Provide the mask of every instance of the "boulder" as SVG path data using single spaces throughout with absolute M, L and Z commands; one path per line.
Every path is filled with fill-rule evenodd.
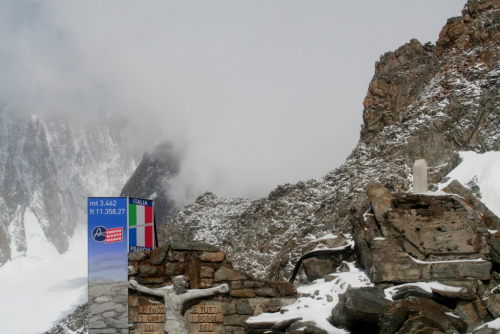
M 216 271 L 214 275 L 215 282 L 216 281 L 228 281 L 243 280 L 248 278 L 244 275 L 234 270 L 224 267 L 222 267 Z
M 238 303 L 237 302 L 236 307 L 237 313 L 241 315 L 253 315 L 253 310 L 247 301 L 242 301 Z
M 224 317 L 224 322 L 222 323 L 226 326 L 242 326 L 246 323 L 244 322 L 250 317 L 247 315 L 230 315 Z
M 310 321 L 306 322 L 295 322 L 291 325 L 287 331 L 287 333 L 294 334 L 326 334 L 328 333 L 324 330 L 318 327 L 317 326 L 314 322 Z
M 188 263 L 180 262 L 167 262 L 165 266 L 165 274 L 168 275 L 180 275 L 185 274 L 188 269 Z
M 231 297 L 246 298 L 251 298 L 255 297 L 256 294 L 255 293 L 252 289 L 239 289 L 237 290 L 232 290 L 230 291 L 230 295 Z
M 414 333 L 409 330 L 415 330 L 420 329 L 423 333 L 428 332 L 437 331 L 445 333 L 465 333 L 467 329 L 467 324 L 456 315 L 450 309 L 431 300 L 417 297 L 400 300 L 388 304 L 380 317 L 380 334 L 409 333 Z
M 496 318 L 500 317 L 500 294 L 494 293 L 491 296 L 484 301 L 486 307 L 490 314 L 495 318 Z
M 297 322 L 298 321 L 302 320 L 302 318 L 292 318 L 294 319 L 289 319 L 281 321 L 277 323 L 272 327 L 272 331 L 275 332 L 280 332 L 285 330 L 293 324 Z
M 349 288 L 345 293 L 341 295 L 338 303 L 332 311 L 332 315 L 330 321 L 334 326 L 358 332 L 376 332 L 378 329 L 378 322 L 379 316 L 384 310 L 386 306 L 390 303 L 385 297 L 383 289 L 368 287 L 355 289 Z
M 392 201 L 393 197 L 389 190 L 379 183 L 373 182 L 368 185 L 367 190 L 367 196 L 372 206 L 374 212 L 375 218 L 379 221 L 383 220 L 384 216 L 387 212 L 392 206 Z
M 484 323 L 492 320 L 486 309 L 479 299 L 472 301 L 460 300 L 455 308 L 455 313 L 460 316 L 460 318 L 466 322 L 468 327 L 466 332 L 472 332 L 476 328 Z
M 169 246 L 162 246 L 153 250 L 150 254 L 150 263 L 154 265 L 158 265 L 162 264 L 166 257 L 169 249 Z
M 153 277 L 162 275 L 163 273 L 161 269 L 154 266 L 148 265 L 141 265 L 140 264 L 139 269 L 140 276 L 145 277 Z
M 336 233 L 334 234 L 330 234 L 314 240 L 310 242 L 302 249 L 302 253 L 304 254 L 313 250 L 319 245 L 323 245 L 328 248 L 335 248 L 343 246 L 347 244 L 348 243 L 347 241 L 341 233 Z
M 207 262 L 221 262 L 224 260 L 225 256 L 225 252 L 204 252 L 200 255 L 199 259 L 202 261 Z
M 498 329 L 486 327 L 485 326 L 483 327 L 482 325 L 482 327 L 472 332 L 474 334 L 500 334 L 500 330 Z
M 147 254 L 143 251 L 137 251 L 129 253 L 128 254 L 128 261 L 134 262 L 141 261 L 147 259 Z
M 474 280 L 441 280 L 438 282 L 448 286 L 459 288 L 460 289 L 447 289 L 445 288 L 441 289 L 437 287 L 433 286 L 431 288 L 433 293 L 437 295 L 442 299 L 455 299 L 453 300 L 461 299 L 465 300 L 472 301 L 478 298 L 478 296 L 476 293 L 478 289 L 480 281 Z
M 490 254 L 489 254 L 493 263 L 495 264 L 497 268 L 500 267 L 500 233 L 496 232 L 498 233 L 492 234 L 491 233 L 489 240 Z
M 340 265 L 342 261 L 341 259 L 336 259 L 332 256 L 326 255 L 319 255 L 319 256 L 306 259 L 302 261 L 302 263 L 304 270 L 309 282 L 311 282 L 322 277 L 335 272 Z
M 433 297 L 433 294 L 426 291 L 416 286 L 402 286 L 401 288 L 397 288 L 395 293 L 392 297 L 393 300 L 407 299 L 410 297 L 416 297 L 425 298 L 429 299 Z
M 259 334 L 272 331 L 273 326 L 277 323 L 273 322 L 254 322 L 250 323 L 246 322 L 244 323 L 245 333 L 252 334 Z
M 433 327 L 426 324 L 426 319 L 421 316 L 412 316 L 404 322 L 397 334 L 417 333 L 422 334 L 426 333 L 431 334 L 445 334 Z M 453 331 L 452 333 L 457 333 Z

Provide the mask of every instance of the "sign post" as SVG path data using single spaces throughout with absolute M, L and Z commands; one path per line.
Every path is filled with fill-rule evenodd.
M 88 199 L 88 271 L 89 289 L 88 293 L 89 311 L 89 334 L 98 333 L 111 329 L 122 330 L 128 329 L 128 317 L 122 317 L 127 313 L 128 305 L 128 276 L 127 267 L 128 261 L 127 232 L 127 198 L 119 197 L 96 197 Z
M 88 324 L 89 334 L 105 333 L 115 330 L 119 333 L 128 333 L 128 317 L 123 315 L 128 311 L 128 252 L 149 250 L 153 250 L 155 237 L 153 201 L 129 197 L 88 197 L 88 273 L 89 289 L 88 293 L 89 313 L 89 319 Z

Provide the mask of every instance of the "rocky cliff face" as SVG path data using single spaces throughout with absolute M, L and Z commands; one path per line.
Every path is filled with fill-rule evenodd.
M 88 304 L 83 304 L 85 305 L 78 306 L 75 311 L 62 320 L 58 325 L 47 331 L 43 334 L 84 334 L 88 333 L 88 325 L 87 321 L 88 317 Z
M 127 196 L 150 199 L 154 199 L 155 211 L 155 220 L 158 226 L 163 225 L 170 221 L 178 210 L 177 206 L 174 201 L 170 198 L 167 192 L 169 180 L 179 172 L 180 164 L 180 158 L 171 145 L 167 143 L 161 143 L 157 147 L 151 154 L 145 153 L 142 160 L 139 165 L 125 185 L 122 190 L 120 196 Z
M 101 122 L 90 124 L 74 122 L 62 116 L 44 119 L 21 113 L 8 106 L 4 106 L 0 110 L 0 200 L 3 209 L 0 218 L 0 265 L 13 258 L 24 255 L 28 246 L 24 225 L 27 217 L 35 217 L 36 223 L 40 225 L 47 240 L 53 244 L 61 254 L 68 250 L 69 240 L 77 224 L 85 222 L 85 205 L 87 196 L 105 196 L 118 195 L 119 190 L 136 166 L 134 158 L 137 154 L 130 143 L 131 133 L 125 120 L 114 117 L 105 117 Z
M 344 164 L 320 179 L 280 186 L 263 199 L 224 199 L 210 193 L 200 196 L 197 201 L 175 216 L 171 223 L 161 230 L 161 242 L 196 240 L 221 245 L 238 269 L 276 280 L 288 278 L 293 265 L 300 255 L 300 249 L 316 236 L 332 231 L 350 231 L 352 226 L 346 219 L 350 209 L 356 210 L 367 201 L 363 191 L 369 181 L 378 181 L 392 192 L 411 190 L 411 167 L 415 158 L 425 158 L 429 166 L 429 179 L 431 190 L 450 171 L 460 163 L 457 151 L 471 150 L 481 152 L 500 149 L 499 69 L 500 1 L 469 1 L 465 7 L 462 16 L 449 19 L 442 31 L 436 45 L 428 44 L 422 45 L 418 40 L 412 40 L 395 51 L 384 54 L 375 65 L 375 74 L 368 88 L 368 92 L 363 104 L 363 122 L 360 141 Z

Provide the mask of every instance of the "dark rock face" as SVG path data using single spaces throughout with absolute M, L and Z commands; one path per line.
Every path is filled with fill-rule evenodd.
M 238 268 L 275 280 L 287 279 L 301 253 L 296 251 L 301 249 L 314 237 L 333 231 L 351 232 L 350 208 L 356 210 L 366 199 L 364 192 L 369 182 L 377 181 L 392 193 L 405 192 L 411 189 L 411 166 L 416 158 L 425 158 L 429 167 L 429 181 L 431 189 L 460 162 L 456 152 L 467 150 L 482 152 L 500 149 L 500 137 L 498 133 L 498 122 L 500 115 L 500 84 L 497 72 L 500 67 L 499 37 L 500 33 L 497 7 L 497 1 L 469 1 L 462 16 L 448 20 L 435 46 L 412 40 L 395 51 L 384 54 L 375 65 L 375 72 L 364 101 L 363 122 L 360 140 L 345 164 L 320 179 L 280 186 L 269 194 L 267 198 L 253 200 L 220 198 L 208 193 L 173 218 L 172 223 L 161 230 L 161 239 L 165 242 L 195 239 L 213 243 L 222 247 Z M 422 246 L 417 243 L 413 252 L 427 257 L 434 247 L 441 248 L 437 243 Z M 412 264 L 395 254 L 402 267 L 396 266 L 390 270 L 411 271 Z M 467 245 L 461 244 L 454 250 L 443 249 L 446 254 L 456 252 Z M 481 247 L 483 241 L 475 239 L 470 249 Z M 206 220 L 216 223 L 209 234 Z M 404 247 L 409 247 L 414 240 L 407 236 Z
M 387 211 L 393 207 L 393 197 L 389 190 L 380 184 L 378 183 L 370 183 L 367 188 L 367 196 L 373 208 L 373 210 L 376 219 L 380 221 L 384 220 L 385 214 L 386 216 Z
M 386 307 L 380 318 L 380 334 L 408 333 L 431 333 L 437 331 L 443 333 L 465 333 L 468 325 L 462 320 L 454 315 L 453 311 L 446 307 L 428 299 L 418 298 L 412 298 L 393 302 Z
M 466 322 L 468 327 L 466 332 L 472 332 L 476 328 L 483 324 L 483 323 L 491 321 L 492 319 L 490 315 L 480 300 L 477 299 L 472 301 L 459 301 L 455 309 L 455 313 L 460 316 L 460 318 Z
M 341 328 L 345 328 L 355 332 L 374 333 L 378 331 L 379 316 L 390 302 L 384 298 L 384 293 L 383 289 L 367 287 L 368 288 L 349 289 L 342 295 L 337 305 L 332 311 L 332 322 L 334 326 Z
M 363 113 L 363 121 L 362 138 L 371 138 L 379 131 L 385 127 L 397 123 L 404 109 L 414 101 L 422 91 L 426 84 L 432 77 L 435 73 L 436 67 L 436 60 L 435 47 L 430 44 L 422 45 L 418 40 L 412 39 L 409 43 L 394 52 L 389 52 L 382 56 L 379 62 L 375 65 L 376 69 L 376 73 L 369 86 L 367 95 L 363 103 L 365 109 Z M 405 76 L 394 75 L 396 71 L 399 72 L 405 71 Z
M 155 219 L 158 226 L 168 223 L 178 210 L 176 203 L 167 195 L 168 184 L 169 180 L 179 172 L 180 157 L 174 151 L 173 147 L 167 143 L 161 143 L 157 147 L 151 154 L 145 153 L 142 160 L 137 168 L 122 189 L 120 196 L 127 196 L 150 199 L 154 199 L 155 211 Z
M 323 277 L 331 273 L 335 272 L 336 268 L 340 266 L 342 259 L 337 259 L 327 255 L 319 256 L 303 260 L 302 263 L 305 273 L 307 277 L 310 282 Z
M 426 291 L 418 287 L 414 286 L 404 286 L 398 289 L 397 288 L 397 293 L 392 296 L 393 301 L 394 300 L 407 299 L 411 297 L 427 298 L 428 299 L 433 297 L 433 294 Z
M 88 331 L 88 325 L 87 321 L 89 313 L 88 304 L 85 304 L 78 306 L 74 312 L 61 321 L 58 325 L 47 331 L 43 334 L 64 334 L 69 333 L 82 334 L 86 334 Z
M 290 278 L 289 282 L 294 282 L 300 270 L 303 269 L 308 282 L 311 282 L 317 279 L 322 278 L 328 279 L 327 275 L 337 272 L 348 272 L 350 269 L 348 262 L 355 266 L 355 261 L 354 252 L 352 248 L 352 244 L 348 243 L 344 238 L 338 238 L 341 240 L 321 239 L 316 241 L 311 244 L 316 244 L 315 248 L 305 253 L 297 262 Z M 333 244 L 335 245 L 342 244 L 342 246 L 329 248 L 324 244 Z M 311 245 L 307 245 L 304 249 L 311 249 Z

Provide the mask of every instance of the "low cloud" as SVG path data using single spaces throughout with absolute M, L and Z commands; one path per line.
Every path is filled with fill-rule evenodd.
M 226 197 L 264 197 L 279 184 L 320 177 L 341 164 L 355 146 L 361 124 L 362 102 L 379 56 L 415 38 L 423 43 L 437 40 L 439 32 L 448 17 L 460 14 L 464 0 L 452 0 L 407 2 L 385 1 L 317 1 L 311 4 L 300 1 L 239 1 L 139 2 L 110 0 L 77 2 L 47 1 L 5 1 L 0 4 L 0 100 L 19 109 L 49 117 L 60 113 L 69 114 L 78 119 L 94 119 L 116 113 L 126 116 L 137 128 L 137 144 L 151 151 L 161 140 L 168 140 L 184 153 L 181 171 L 171 184 L 174 197 L 183 204 L 191 202 L 201 193 L 207 190 Z

